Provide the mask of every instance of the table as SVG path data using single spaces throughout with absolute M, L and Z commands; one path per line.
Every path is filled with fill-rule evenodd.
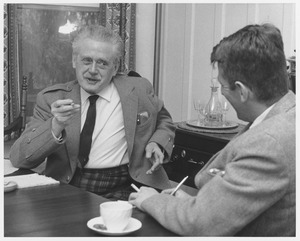
M 87 227 L 87 222 L 93 218 L 99 216 L 99 204 L 108 200 L 97 195 L 67 184 L 60 184 L 58 185 L 51 185 L 20 189 L 4 194 L 4 237 L 74 237 L 101 236 L 101 234 L 94 232 Z M 141 229 L 127 236 L 175 236 L 177 235 L 167 230 L 149 215 L 135 208 L 133 211 L 133 217 L 141 221 L 142 225 Z

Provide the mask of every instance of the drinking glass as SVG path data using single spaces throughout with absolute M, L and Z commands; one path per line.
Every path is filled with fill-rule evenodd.
M 204 122 L 205 116 L 206 116 L 206 112 L 205 108 L 206 106 L 206 102 L 203 100 L 197 99 L 194 99 L 193 101 L 195 111 L 196 110 L 198 118 L 197 119 L 197 124 L 199 125 Z

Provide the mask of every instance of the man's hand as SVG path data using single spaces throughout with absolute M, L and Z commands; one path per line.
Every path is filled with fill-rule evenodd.
M 80 105 L 76 104 L 73 103 L 73 100 L 69 99 L 64 99 L 62 100 L 58 100 L 52 103 L 51 106 L 51 112 L 54 117 L 52 120 L 52 130 L 55 136 L 59 136 L 62 131 L 66 126 L 70 124 L 71 120 L 76 113 L 80 110 Z
M 141 206 L 142 202 L 146 199 L 156 194 L 158 194 L 158 192 L 154 189 L 150 187 L 143 187 L 145 186 L 141 187 L 139 192 L 135 192 L 131 193 L 128 200 L 132 205 L 137 206 L 140 210 L 144 211 Z
M 174 195 L 175 197 L 183 199 L 188 198 L 191 196 L 192 195 L 190 195 L 183 191 L 183 190 L 180 189 L 176 191 Z M 173 189 L 166 189 L 161 192 L 161 193 L 166 194 L 172 195 L 171 194 L 175 188 L 171 188 Z
M 152 163 L 152 167 L 145 173 L 147 174 L 151 174 L 160 167 L 163 163 L 164 155 L 160 148 L 159 148 L 158 144 L 154 142 L 149 142 L 145 149 L 146 153 L 146 158 L 150 160 Z

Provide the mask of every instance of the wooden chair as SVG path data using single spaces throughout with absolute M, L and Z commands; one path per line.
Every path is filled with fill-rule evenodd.
M 26 126 L 26 117 L 27 95 L 27 86 L 28 88 L 27 76 L 23 76 L 22 84 L 22 88 L 20 108 L 20 114 L 18 118 L 9 125 L 8 126 L 4 128 L 4 135 L 11 135 L 14 131 L 15 133 L 14 138 L 4 142 L 4 159 L 9 159 L 10 155 L 10 151 L 11 147 L 16 140 L 21 134 L 24 130 Z M 31 169 L 25 169 L 21 168 L 14 172 L 10 174 L 4 175 L 7 176 L 14 175 L 12 176 L 19 175 L 30 174 L 35 172 L 41 174 L 44 172 L 45 168 L 46 162 L 43 162 L 42 164 L 37 167 L 30 170 Z
M 10 135 L 14 132 L 16 133 L 16 137 L 20 136 L 23 131 L 24 131 L 26 124 L 26 115 L 27 95 L 27 89 L 28 85 L 27 80 L 27 76 L 23 76 L 22 85 L 22 89 L 20 107 L 20 114 L 17 119 L 4 128 L 4 135 Z
M 136 72 L 132 70 L 130 71 L 129 71 L 127 75 L 129 76 L 136 77 L 141 77 L 141 75 L 140 75 Z

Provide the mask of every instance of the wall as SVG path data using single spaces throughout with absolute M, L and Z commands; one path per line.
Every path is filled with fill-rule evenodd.
M 146 78 L 153 83 L 154 54 L 154 47 L 155 25 L 155 18 L 156 4 L 137 4 L 136 9 L 136 71 L 141 75 Z
M 272 22 L 281 30 L 285 46 L 285 52 L 287 57 L 294 55 L 295 43 L 295 4 L 200 4 L 164 4 L 163 11 L 163 32 L 160 74 L 160 91 L 159 95 L 164 101 L 167 108 L 175 121 L 182 121 L 196 118 L 196 113 L 193 108 L 193 98 L 201 98 L 208 102 L 210 95 L 210 82 L 212 75 L 212 71 L 209 60 L 212 49 L 224 36 L 227 36 L 244 26 L 251 23 L 257 23 Z M 231 108 L 228 114 L 228 119 L 240 122 L 237 118 L 234 110 Z

